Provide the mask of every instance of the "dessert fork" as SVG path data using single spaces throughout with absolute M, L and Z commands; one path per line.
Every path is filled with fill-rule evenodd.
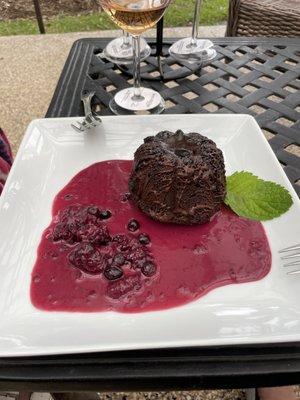
M 297 245 L 290 246 L 286 248 L 280 250 L 279 253 L 288 253 L 288 254 L 281 257 L 282 261 L 283 260 L 289 261 L 282 266 L 287 267 L 289 267 L 300 266 L 300 244 L 295 244 Z M 286 273 L 290 275 L 299 274 L 300 274 L 300 268 Z
M 102 122 L 101 118 L 92 112 L 91 105 L 91 100 L 95 94 L 95 92 L 83 92 L 81 98 L 82 103 L 83 101 L 85 117 L 83 121 L 78 121 L 74 124 L 71 124 L 72 128 L 79 132 L 83 132 L 92 127 L 96 127 L 98 125 Z

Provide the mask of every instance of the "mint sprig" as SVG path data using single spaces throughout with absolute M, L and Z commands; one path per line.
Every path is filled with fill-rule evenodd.
M 273 182 L 261 179 L 249 172 L 242 171 L 240 172 L 236 172 L 232 175 L 226 178 L 227 182 L 227 192 L 225 202 L 234 212 L 240 216 L 255 220 L 264 221 L 278 217 L 287 211 L 293 203 L 290 193 L 282 186 Z

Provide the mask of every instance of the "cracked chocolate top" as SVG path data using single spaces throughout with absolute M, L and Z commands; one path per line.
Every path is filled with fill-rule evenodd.
M 134 164 L 129 183 L 129 188 L 133 200 L 142 211 L 154 219 L 163 222 L 169 222 L 188 225 L 208 222 L 213 215 L 219 210 L 224 200 L 226 192 L 226 183 L 224 161 L 222 152 L 213 141 L 197 133 L 184 134 L 180 129 L 174 133 L 167 131 L 162 131 L 155 136 L 147 137 L 142 145 L 136 151 L 134 157 Z

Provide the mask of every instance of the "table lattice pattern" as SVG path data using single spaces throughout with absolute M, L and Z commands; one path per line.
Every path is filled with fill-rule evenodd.
M 227 38 L 214 40 L 218 57 L 209 65 L 195 71 L 195 67 L 188 64 L 180 64 L 173 59 L 167 56 L 169 42 L 165 43 L 163 48 L 164 70 L 168 78 L 164 81 L 158 80 L 157 57 L 151 56 L 142 63 L 142 73 L 157 80 L 144 80 L 143 85 L 147 86 L 159 91 L 166 101 L 166 113 L 245 113 L 254 116 L 269 141 L 272 148 L 300 197 L 300 39 L 263 39 Z M 66 82 L 60 82 L 46 116 L 68 116 L 83 115 L 83 110 L 80 101 L 81 90 L 95 90 L 95 94 L 93 108 L 103 115 L 111 114 L 108 104 L 115 92 L 132 84 L 132 77 L 125 74 L 115 65 L 97 56 L 107 42 L 102 39 L 85 39 L 75 43 L 72 49 L 62 77 Z M 190 72 L 188 76 L 177 79 L 177 75 L 185 75 Z

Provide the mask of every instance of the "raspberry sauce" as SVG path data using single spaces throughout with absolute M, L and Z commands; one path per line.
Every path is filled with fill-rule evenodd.
M 31 300 L 34 306 L 42 310 L 53 311 L 93 312 L 98 311 L 140 312 L 166 309 L 182 305 L 195 300 L 212 290 L 224 285 L 255 281 L 267 275 L 271 267 L 271 253 L 265 232 L 261 223 L 239 217 L 225 207 L 205 225 L 181 226 L 156 222 L 139 211 L 131 201 L 128 192 L 128 181 L 133 161 L 112 160 L 94 164 L 77 174 L 56 196 L 53 206 L 51 225 L 44 231 L 38 250 L 36 262 L 32 273 L 31 290 Z

